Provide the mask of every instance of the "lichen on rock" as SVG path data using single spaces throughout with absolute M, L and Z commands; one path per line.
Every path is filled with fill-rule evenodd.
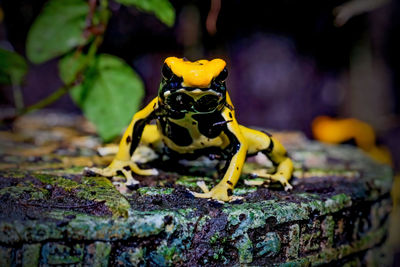
M 0 266 L 21 265 L 39 266 L 57 264 L 81 264 L 102 266 L 175 265 L 199 265 L 218 266 L 222 265 L 283 266 L 357 263 L 366 264 L 380 253 L 364 253 L 378 250 L 385 241 L 387 230 L 387 218 L 391 208 L 390 193 L 392 182 L 392 174 L 389 167 L 375 163 L 353 146 L 329 146 L 303 139 L 297 143 L 289 139 L 288 151 L 294 161 L 296 169 L 292 182 L 294 188 L 292 192 L 285 192 L 278 184 L 268 188 L 247 186 L 242 182 L 248 176 L 244 175 L 233 193 L 244 198 L 234 203 L 221 203 L 195 198 L 186 190 L 198 190 L 196 182 L 202 180 L 211 185 L 218 181 L 209 169 L 192 167 L 188 173 L 173 172 L 169 169 L 162 171 L 159 176 L 137 177 L 141 184 L 138 189 L 121 194 L 108 178 L 102 177 L 88 177 L 83 174 L 84 163 L 99 161 L 92 147 L 85 152 L 87 156 L 82 156 L 79 148 L 61 148 L 48 155 L 31 157 L 24 155 L 11 155 L 5 150 L 0 150 Z M 246 165 L 247 170 L 260 167 L 254 160 Z M 15 141 L 14 146 L 25 145 Z

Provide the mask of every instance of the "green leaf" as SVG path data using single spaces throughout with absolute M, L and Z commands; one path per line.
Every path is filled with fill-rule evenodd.
M 34 22 L 28 34 L 27 41 L 27 49 L 26 47 L 27 57 L 34 63 L 41 63 L 66 53 L 73 48 L 87 43 L 88 39 L 84 37 L 83 33 L 86 26 L 86 17 L 89 11 L 89 5 L 83 0 L 50 0 Z
M 58 65 L 60 77 L 62 81 L 66 84 L 70 84 L 71 83 L 75 80 L 78 73 L 83 71 L 84 66 L 85 68 L 85 63 L 87 59 L 87 56 L 83 54 L 68 54 L 60 60 Z
M 18 54 L 14 52 L 3 49 L 0 48 L 0 83 L 11 84 L 21 84 L 28 70 L 28 66 L 24 58 Z
M 167 0 L 116 0 L 116 2 L 118 2 L 124 5 L 130 6 L 134 6 L 140 10 L 153 14 L 162 22 L 168 26 L 170 27 L 173 26 L 175 19 L 175 11 L 171 3 Z
M 101 54 L 95 60 L 94 65 L 93 63 L 85 73 L 84 83 L 71 90 L 71 95 L 73 99 L 82 110 L 87 118 L 95 124 L 98 132 L 104 141 L 109 141 L 120 134 L 123 129 L 127 127 L 133 115 L 138 109 L 144 94 L 144 86 L 140 77 L 122 60 L 111 55 Z

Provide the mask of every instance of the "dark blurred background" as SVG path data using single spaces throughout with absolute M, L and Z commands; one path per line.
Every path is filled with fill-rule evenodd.
M 339 1 L 335 0 L 320 1 L 316 0 L 306 1 L 283 0 L 279 1 L 205 0 L 199 1 L 171 1 L 176 11 L 176 22 L 172 28 L 167 27 L 151 15 L 111 2 L 112 17 L 99 52 L 116 55 L 122 58 L 136 70 L 144 80 L 147 92 L 143 105 L 156 95 L 160 78 L 160 68 L 166 56 L 186 57 L 190 60 L 220 58 L 227 60 L 229 70 L 228 87 L 237 111 L 238 120 L 241 124 L 284 130 L 300 130 L 310 136 L 310 124 L 317 115 L 359 118 L 371 124 L 378 133 L 379 139 L 391 149 L 395 159 L 396 167 L 400 167 L 400 102 L 399 55 L 400 6 L 398 1 L 368 0 Z M 24 55 L 28 30 L 46 1 L 18 0 L 0 1 L 1 10 L 0 39 L 1 45 Z M 48 95 L 62 85 L 58 76 L 57 59 L 44 64 L 31 66 L 25 83 L 22 88 L 25 105 L 32 104 Z M 51 106 L 69 112 L 80 112 L 67 94 Z M 0 92 L 1 96 L 0 105 L 4 107 L 13 106 L 12 92 L 9 87 L 3 86 Z

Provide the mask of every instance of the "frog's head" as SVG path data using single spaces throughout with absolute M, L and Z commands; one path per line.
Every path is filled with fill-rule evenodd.
M 215 59 L 210 61 L 206 60 L 200 60 L 193 62 L 187 60 L 174 57 L 168 57 L 165 61 L 162 70 L 162 80 L 160 86 L 158 95 L 160 100 L 160 104 L 169 110 L 182 113 L 190 112 L 199 113 L 209 113 L 223 108 L 226 100 L 226 89 L 225 80 L 227 76 L 226 62 L 220 59 Z

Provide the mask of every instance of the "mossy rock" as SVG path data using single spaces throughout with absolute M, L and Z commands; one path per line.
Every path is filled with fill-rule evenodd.
M 328 264 L 339 265 L 366 265 L 378 262 L 386 264 L 379 259 L 388 229 L 388 215 L 391 209 L 390 191 L 392 184 L 392 173 L 389 167 L 375 163 L 356 148 L 349 146 L 329 146 L 299 138 L 296 142 L 285 142 L 296 168 L 295 176 L 291 181 L 294 188 L 293 192 L 286 192 L 278 185 L 267 188 L 248 187 L 241 181 L 234 193 L 244 198 L 234 203 L 221 203 L 193 198 L 186 189 L 197 190 L 195 182 L 200 179 L 211 185 L 218 181 L 213 177 L 206 177 L 195 167 L 185 175 L 168 172 L 156 177 L 137 177 L 141 182 L 141 188 L 122 195 L 107 178 L 101 177 L 86 177 L 82 175 L 83 167 L 63 168 L 56 159 L 63 158 L 56 151 L 51 159 L 36 158 L 33 162 L 25 157 L 8 158 L 6 153 L 1 154 L 3 166 L 0 175 L 0 266 L 22 265 L 27 266 L 68 265 L 121 266 L 156 265 L 164 266 L 177 265 L 237 266 L 241 265 L 262 266 L 302 266 Z M 248 169 L 256 166 L 254 162 L 246 164 Z M 19 164 L 19 169 L 11 164 Z

